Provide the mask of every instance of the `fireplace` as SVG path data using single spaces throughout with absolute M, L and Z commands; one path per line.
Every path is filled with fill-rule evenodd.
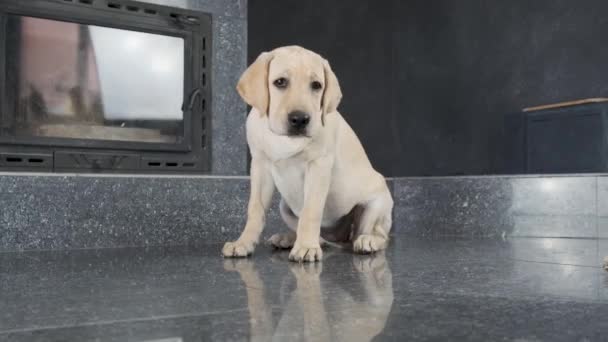
M 207 129 L 211 116 L 211 16 L 205 13 L 122 0 L 3 0 L 0 4 L 0 128 L 0 170 L 71 172 L 134 172 L 205 173 L 210 169 L 210 135 Z

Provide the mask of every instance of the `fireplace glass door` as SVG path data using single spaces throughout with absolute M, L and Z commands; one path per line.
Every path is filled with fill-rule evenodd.
M 184 138 L 184 115 L 182 109 L 184 98 L 184 38 L 178 37 L 24 16 L 8 15 L 7 20 L 6 51 L 7 89 L 15 103 L 10 103 L 14 116 L 8 130 L 8 135 L 18 138 L 57 138 L 173 144 L 182 142 Z

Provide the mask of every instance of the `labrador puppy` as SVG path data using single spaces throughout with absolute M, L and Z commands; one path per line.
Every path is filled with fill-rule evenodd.
M 340 85 L 328 62 L 318 54 L 298 46 L 288 46 L 262 53 L 240 78 L 237 89 L 244 101 L 252 107 L 246 123 L 247 139 L 251 154 L 251 189 L 246 226 L 237 241 L 225 243 L 222 253 L 226 257 L 247 257 L 253 252 L 265 225 L 265 215 L 276 187 L 281 195 L 280 212 L 290 231 L 272 236 L 269 241 L 277 248 L 291 248 L 290 260 L 300 262 L 313 262 L 322 260 L 321 242 L 348 244 L 357 253 L 371 253 L 384 249 L 387 245 L 392 222 L 393 201 L 384 177 L 373 168 L 357 136 L 337 110 L 342 97 Z

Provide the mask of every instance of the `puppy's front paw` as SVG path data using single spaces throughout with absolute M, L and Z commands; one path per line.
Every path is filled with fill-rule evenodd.
M 222 252 L 223 256 L 228 258 L 232 257 L 239 258 L 250 256 L 253 252 L 255 248 L 255 243 L 237 240 L 233 242 L 227 242 L 224 246 Z
M 385 238 L 373 235 L 362 234 L 356 239 L 353 244 L 353 249 L 355 253 L 366 254 L 373 253 L 380 250 L 385 249 L 387 244 L 387 240 Z
M 312 247 L 306 247 L 296 244 L 292 249 L 288 258 L 292 261 L 299 262 L 316 262 L 322 260 L 322 250 L 320 246 L 321 245 L 317 245 Z

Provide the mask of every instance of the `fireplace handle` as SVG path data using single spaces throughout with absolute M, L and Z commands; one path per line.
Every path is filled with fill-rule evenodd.
M 183 103 L 182 107 L 182 111 L 187 111 L 185 110 L 191 111 L 193 108 L 196 100 L 201 94 L 201 89 L 199 88 L 195 88 L 191 93 L 188 98 L 188 102 L 187 100 L 188 105 L 186 107 L 186 102 Z

